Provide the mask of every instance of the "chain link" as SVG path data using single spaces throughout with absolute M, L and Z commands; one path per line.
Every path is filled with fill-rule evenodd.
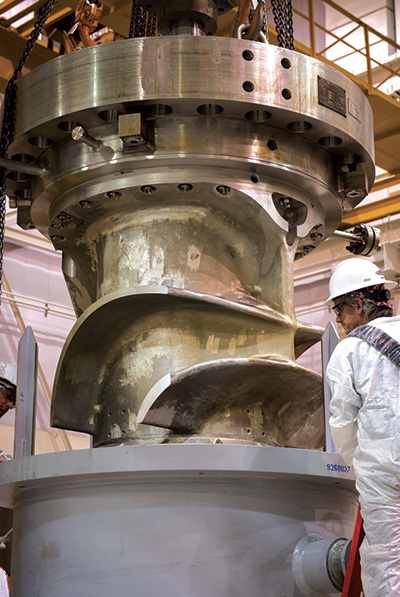
M 38 13 L 38 17 L 26 46 L 16 68 L 7 85 L 4 98 L 3 109 L 3 117 L 1 126 L 0 141 L 0 158 L 7 158 L 8 149 L 14 138 L 15 118 L 15 114 L 17 91 L 16 83 L 21 72 L 32 51 L 35 44 L 51 12 L 56 0 L 45 0 Z M 1 299 L 4 250 L 4 237 L 6 202 L 6 168 L 0 168 L 0 297 Z
M 287 49 L 294 50 L 293 16 L 292 4 L 292 0 L 271 0 L 271 3 L 273 12 L 275 27 L 277 34 L 277 38 L 279 46 Z

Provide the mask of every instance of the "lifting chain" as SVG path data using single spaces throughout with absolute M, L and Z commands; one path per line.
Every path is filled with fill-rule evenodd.
M 155 36 L 156 24 L 156 17 L 151 13 L 139 6 L 136 0 L 133 0 L 132 3 L 131 20 L 130 21 L 129 38 L 146 37 L 150 37 Z
M 8 149 L 13 140 L 15 123 L 15 113 L 17 90 L 16 86 L 17 80 L 25 64 L 28 59 L 39 36 L 51 12 L 56 0 L 45 0 L 38 13 L 38 17 L 26 46 L 17 66 L 7 85 L 4 98 L 3 111 L 3 115 L 0 138 L 0 158 L 7 158 Z M 4 234 L 5 222 L 6 200 L 6 169 L 0 167 L 0 296 L 1 298 L 4 249 Z
M 261 32 L 266 36 L 268 35 L 267 24 L 266 9 L 265 2 L 263 2 L 262 5 L 262 13 L 261 22 L 262 20 L 261 27 Z M 249 21 L 250 25 L 252 24 L 255 18 L 257 18 L 256 11 L 257 13 L 257 9 L 253 8 L 251 8 L 249 12 Z
M 293 18 L 292 0 L 271 0 L 272 9 L 274 17 L 274 21 L 277 34 L 277 38 L 279 46 L 287 49 L 294 50 Z

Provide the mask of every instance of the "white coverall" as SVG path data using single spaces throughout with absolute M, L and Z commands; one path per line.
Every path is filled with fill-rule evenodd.
M 365 597 L 400 597 L 400 369 L 374 347 L 356 338 L 346 338 L 335 348 L 327 368 L 327 378 L 332 391 L 330 427 L 335 444 L 340 454 L 347 464 L 353 464 L 360 501 L 366 536 L 360 550 L 363 588 Z M 383 330 L 400 343 L 400 316 L 374 319 L 370 324 Z

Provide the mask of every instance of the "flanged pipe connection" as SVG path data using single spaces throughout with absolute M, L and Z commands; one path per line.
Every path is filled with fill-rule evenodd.
M 297 586 L 305 597 L 319 597 L 328 594 L 342 591 L 348 558 L 352 541 L 344 538 L 326 539 L 322 539 L 315 535 L 307 535 L 298 542 L 293 553 L 292 564 L 293 575 Z

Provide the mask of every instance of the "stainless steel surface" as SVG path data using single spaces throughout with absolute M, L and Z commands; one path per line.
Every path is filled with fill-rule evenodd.
M 293 261 L 312 250 L 338 227 L 344 208 L 362 198 L 349 192 L 363 181 L 367 189 L 374 177 L 371 111 L 361 91 L 340 73 L 305 56 L 266 44 L 246 40 L 179 35 L 129 40 L 84 49 L 59 58 L 26 75 L 19 84 L 15 142 L 10 151 L 47 169 L 45 179 L 10 180 L 9 192 L 30 193 L 31 205 L 24 208 L 24 226 L 35 226 L 63 252 L 63 271 L 79 319 L 67 341 L 59 363 L 53 397 L 52 424 L 93 434 L 95 444 L 183 442 L 194 433 L 205 441 L 256 442 L 317 449 L 323 446 L 322 398 L 319 379 L 295 364 L 295 355 L 319 339 L 322 330 L 296 322 L 293 306 Z M 228 11 L 229 5 L 211 0 L 189 0 L 183 2 L 154 2 L 150 7 L 168 27 L 179 28 L 189 19 L 200 19 L 206 31 L 219 9 Z M 281 378 L 296 384 L 299 395 L 282 390 Z M 190 386 L 190 404 L 173 393 Z M 347 100 L 360 107 L 357 120 L 347 109 Z M 90 141 L 91 148 L 70 139 L 77 136 Z M 171 402 L 174 412 L 165 417 L 159 415 Z M 206 381 L 213 370 L 217 387 Z M 145 398 L 149 413 L 142 409 Z M 239 369 L 242 383 L 236 383 Z
M 18 458 L 34 455 L 35 437 L 36 397 L 37 369 L 37 344 L 32 329 L 28 326 L 23 334 L 18 346 L 18 377 L 16 406 L 15 425 L 14 448 L 14 458 Z
M 81 126 L 76 126 L 72 131 L 71 136 L 74 141 L 81 142 L 87 145 L 96 151 L 99 151 L 103 145 L 103 142 L 96 139 L 87 134 L 86 130 Z
M 168 589 L 183 597 L 301 596 L 292 575 L 291 556 L 299 539 L 311 533 L 330 540 L 350 533 L 357 505 L 352 474 L 336 455 L 324 453 L 323 397 L 320 377 L 296 364 L 295 358 L 321 338 L 322 329 L 296 321 L 293 303 L 293 264 L 337 229 L 343 213 L 364 198 L 374 179 L 371 109 L 361 91 L 342 74 L 306 56 L 259 42 L 201 35 L 215 30 L 217 14 L 232 9 L 228 0 L 149 0 L 145 7 L 158 14 L 159 31 L 174 34 L 103 44 L 65 55 L 28 74 L 19 83 L 15 142 L 11 147 L 12 157 L 46 169 L 46 177 L 34 180 L 21 174 L 9 176 L 8 194 L 14 195 L 23 227 L 37 227 L 63 254 L 63 271 L 78 318 L 60 357 L 53 394 L 52 424 L 90 433 L 97 450 L 20 459 L 0 466 L 0 504 L 15 505 L 15 544 L 13 597 L 104 597 L 109 594 L 164 595 Z M 78 133 L 91 147 L 71 138 Z
M 20 162 L 14 159 L 13 160 L 4 158 L 0 158 L 0 167 L 4 168 L 11 171 L 24 173 L 26 174 L 30 174 L 38 176 L 44 176 L 45 172 L 43 168 L 26 163 Z
M 322 359 L 323 383 L 324 409 L 325 429 L 325 451 L 332 453 L 337 453 L 332 437 L 329 424 L 330 413 L 329 408 L 329 404 L 331 397 L 331 391 L 328 383 L 326 379 L 326 370 L 333 351 L 339 342 L 339 336 L 332 322 L 328 322 L 328 323 L 321 339 Z
M 344 538 L 334 538 L 322 539 L 316 535 L 310 534 L 302 538 L 298 543 L 293 553 L 292 566 L 294 578 L 297 586 L 304 597 L 322 597 L 330 593 L 341 593 L 343 586 L 345 570 L 342 570 L 342 553 L 346 548 L 349 542 Z
M 380 237 L 381 233 L 378 228 L 363 224 L 359 224 L 351 231 L 340 231 L 338 230 L 333 233 L 334 236 L 350 241 L 349 246 L 345 248 L 354 254 L 367 256 L 372 254 L 381 249 Z
M 346 240 L 350 240 L 353 241 L 357 240 L 357 236 L 353 233 L 345 231 L 336 230 L 332 235 L 338 238 L 342 238 Z
M 304 535 L 313 534 L 324 540 L 350 535 L 357 506 L 352 474 L 327 470 L 327 465 L 342 463 L 338 457 L 321 452 L 250 446 L 200 445 L 169 445 L 165 446 L 129 446 L 44 455 L 7 462 L 0 469 L 0 504 L 8 506 L 15 500 L 14 532 L 13 597 L 32 597 L 36 592 L 42 597 L 107 597 L 111 594 L 163 595 L 169 586 L 175 595 L 201 597 L 205 595 L 242 597 L 244 593 L 257 597 L 301 596 L 292 576 L 291 555 L 297 543 Z
M 140 408 L 138 415 L 139 422 L 171 429 L 178 433 L 206 437 L 219 437 L 219 442 L 233 441 L 239 436 L 251 442 L 317 449 L 321 447 L 324 439 L 322 422 L 321 387 L 319 375 L 304 369 L 290 361 L 277 357 L 255 359 L 221 359 L 216 362 L 205 362 L 162 377 L 149 391 Z M 284 401 L 281 390 L 283 378 L 285 382 Z M 229 418 L 229 425 L 223 422 Z

